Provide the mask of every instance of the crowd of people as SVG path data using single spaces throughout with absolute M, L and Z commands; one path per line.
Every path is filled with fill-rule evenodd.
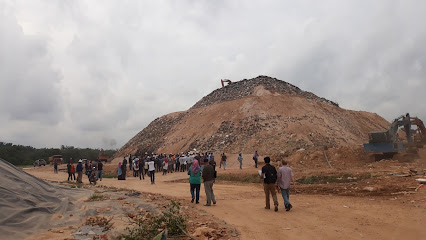
M 190 152 L 186 154 L 151 154 L 145 153 L 144 156 L 135 156 L 129 155 L 118 163 L 117 172 L 117 180 L 126 180 L 127 170 L 127 164 L 133 176 L 142 180 L 146 176 L 150 178 L 151 184 L 155 184 L 155 174 L 160 173 L 164 175 L 175 172 L 187 172 L 189 176 L 191 198 L 191 202 L 199 203 L 202 178 L 206 195 L 206 202 L 205 206 L 211 206 L 211 204 L 216 204 L 216 201 L 213 189 L 213 185 L 217 176 L 216 165 L 213 153 L 207 153 L 202 154 Z M 270 197 L 271 195 L 274 203 L 274 210 L 278 211 L 278 203 L 276 191 L 281 193 L 286 211 L 289 211 L 293 207 L 289 200 L 290 194 L 290 186 L 294 179 L 292 169 L 288 167 L 285 159 L 281 160 L 282 166 L 277 170 L 270 162 L 270 157 L 264 157 L 265 164 L 259 172 L 262 179 L 265 195 L 265 209 L 270 209 Z M 68 181 L 74 180 L 78 183 L 82 183 L 83 172 L 89 177 L 94 174 L 98 180 L 102 181 L 103 169 L 103 163 L 100 161 L 89 161 L 80 159 L 76 167 L 74 165 L 71 158 L 67 165 Z M 226 170 L 226 165 L 227 157 L 224 152 L 221 156 L 219 168 Z M 256 151 L 253 155 L 255 167 L 257 169 L 259 155 Z M 237 159 L 240 163 L 239 168 L 242 169 L 242 164 L 243 158 L 241 152 Z M 54 166 L 55 174 L 58 166 Z M 77 173 L 77 180 L 74 174 Z
M 201 179 L 203 179 L 205 192 L 207 197 L 205 206 L 211 206 L 212 203 L 216 205 L 216 201 L 213 189 L 214 181 L 217 175 L 216 168 L 216 164 L 213 153 L 207 153 L 202 155 L 198 153 L 178 154 L 151 154 L 145 153 L 144 157 L 128 155 L 128 157 L 124 157 L 122 161 L 118 163 L 117 172 L 118 180 L 126 180 L 127 170 L 127 165 L 129 165 L 129 171 L 133 172 L 133 177 L 139 177 L 140 180 L 145 179 L 145 176 L 150 176 L 151 184 L 155 184 L 155 173 L 161 173 L 164 175 L 175 172 L 187 172 L 189 176 L 190 190 L 192 199 L 191 202 L 199 203 L 200 190 L 201 186 Z M 226 157 L 224 153 L 221 158 L 221 163 L 226 169 Z
M 93 176 L 98 180 L 102 181 L 103 175 L 103 165 L 102 161 L 91 161 L 85 160 L 83 161 L 82 159 L 78 160 L 77 166 L 75 166 L 72 160 L 73 159 L 70 159 L 67 165 L 68 181 L 72 181 L 73 180 L 77 182 L 78 183 L 82 183 L 83 170 L 88 177 L 89 179 L 92 175 Z M 75 173 L 77 173 L 77 177 L 76 179 Z M 55 168 L 55 172 L 57 171 Z

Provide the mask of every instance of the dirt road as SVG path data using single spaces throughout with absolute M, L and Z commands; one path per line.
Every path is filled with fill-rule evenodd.
M 377 239 L 422 239 L 426 234 L 426 230 L 423 223 L 426 212 L 425 204 L 418 206 L 409 196 L 367 198 L 347 197 L 324 195 L 291 194 L 290 199 L 294 207 L 289 213 L 284 210 L 282 196 L 277 196 L 280 204 L 278 212 L 264 209 L 264 195 L 262 186 L 255 184 L 243 184 L 219 183 L 214 185 L 214 189 L 217 200 L 217 206 L 204 207 L 205 195 L 203 187 L 201 189 L 201 201 L 197 208 L 202 209 L 236 227 L 241 233 L 240 239 Z M 148 179 L 141 181 L 137 178 L 130 177 L 125 181 L 119 181 L 115 179 L 104 179 L 99 185 L 111 186 L 121 188 L 133 189 L 147 193 L 157 193 L 179 198 L 183 201 L 190 201 L 189 184 L 171 181 L 188 178 L 187 173 L 173 173 L 165 176 L 156 175 L 156 185 L 151 185 Z M 67 177 L 66 173 L 53 174 L 53 170 L 46 168 L 25 170 L 40 178 L 53 181 L 64 181 Z M 416 196 L 416 201 L 426 201 L 426 192 L 423 188 Z M 225 171 L 238 173 L 239 169 L 229 169 Z M 243 171 L 257 171 L 254 169 L 247 169 Z M 87 177 L 83 181 L 87 183 Z

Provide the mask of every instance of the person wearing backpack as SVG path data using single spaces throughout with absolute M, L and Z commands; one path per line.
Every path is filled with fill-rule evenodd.
M 272 196 L 274 203 L 275 208 L 273 209 L 278 212 L 278 203 L 276 194 L 276 190 L 277 172 L 275 167 L 271 165 L 270 164 L 270 158 L 265 156 L 264 160 L 266 164 L 262 168 L 261 173 L 261 177 L 264 181 L 264 189 L 266 201 L 266 204 L 265 209 L 270 209 L 270 199 L 269 195 L 273 195 Z

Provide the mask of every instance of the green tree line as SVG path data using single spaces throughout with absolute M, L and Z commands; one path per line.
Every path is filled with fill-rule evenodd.
M 71 157 L 75 163 L 79 159 L 86 159 L 93 160 L 97 159 L 100 153 L 101 153 L 101 149 L 83 148 L 78 148 L 71 146 L 65 146 L 63 145 L 59 148 L 36 148 L 29 146 L 17 145 L 9 143 L 0 142 L 0 158 L 1 158 L 15 165 L 32 165 L 35 160 L 40 159 L 45 159 L 47 163 L 50 156 L 57 155 L 61 155 L 66 163 Z M 117 150 L 104 150 L 103 154 L 112 157 Z

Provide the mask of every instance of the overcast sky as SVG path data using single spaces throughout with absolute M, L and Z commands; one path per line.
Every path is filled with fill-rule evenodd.
M 389 121 L 407 112 L 426 120 L 425 102 L 426 98 L 426 27 L 425 23 L 426 1 L 393 0 L 313 1 L 217 1 L 122 1 L 96 1 L 54 0 L 44 1 L 16 1 L 0 0 L 0 141 L 39 147 L 59 147 L 64 144 L 78 147 L 119 148 L 157 117 L 173 112 L 186 110 L 203 97 L 220 86 L 220 79 L 225 78 L 236 81 L 261 75 L 272 76 L 339 103 L 342 108 L 375 112 Z

